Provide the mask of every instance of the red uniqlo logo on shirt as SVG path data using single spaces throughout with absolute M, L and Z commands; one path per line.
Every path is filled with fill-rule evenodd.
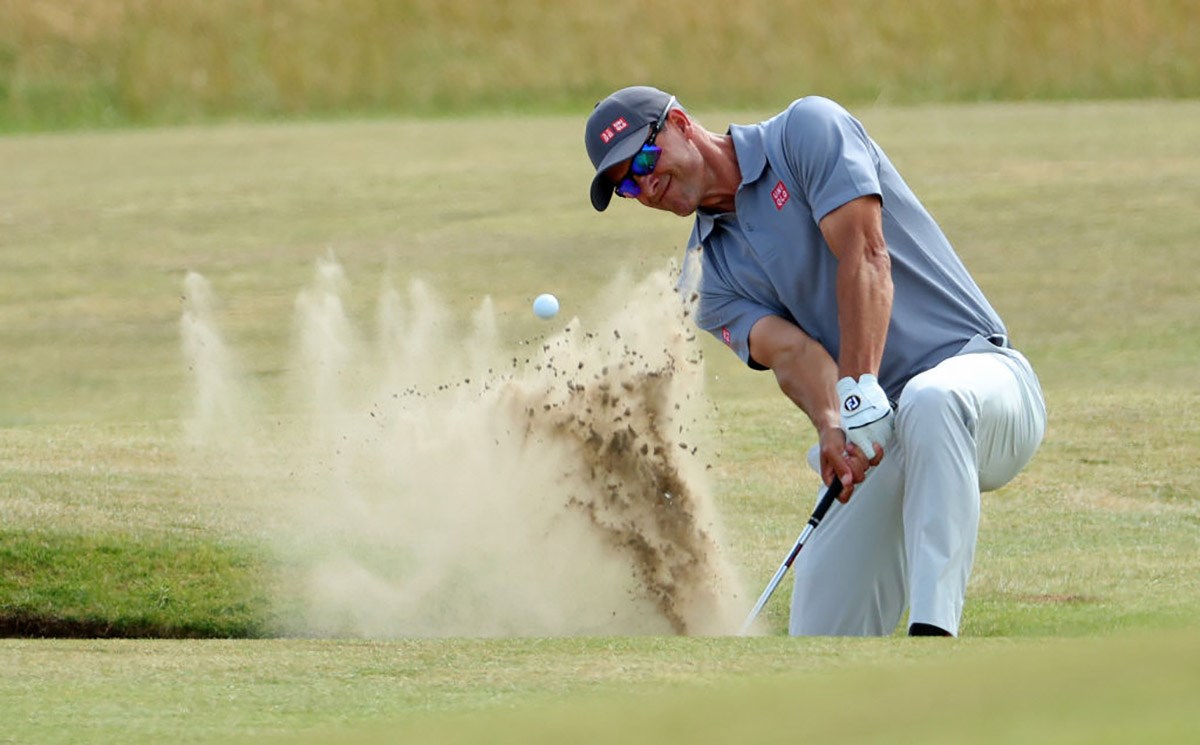
M 779 181 L 772 191 L 771 196 L 778 211 L 781 210 L 787 202 L 789 198 L 789 194 L 782 181 Z
M 731 333 L 728 327 L 723 327 L 721 331 L 722 339 L 726 345 L 732 345 L 732 338 Z

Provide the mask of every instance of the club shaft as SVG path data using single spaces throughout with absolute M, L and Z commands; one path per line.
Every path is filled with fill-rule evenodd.
M 789 553 L 774 575 L 761 595 L 740 629 L 739 635 L 744 636 L 748 633 L 761 611 L 768 601 L 792 564 L 807 540 L 823 519 L 834 501 L 841 492 L 842 486 L 841 481 L 835 478 L 825 492 Z

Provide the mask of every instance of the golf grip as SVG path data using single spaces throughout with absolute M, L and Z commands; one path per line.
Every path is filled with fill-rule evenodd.
M 738 634 L 744 636 L 749 632 L 758 616 L 809 537 L 823 519 L 834 501 L 842 491 L 842 484 L 840 480 L 835 478 L 826 490 L 786 559 L 780 566 L 744 622 Z

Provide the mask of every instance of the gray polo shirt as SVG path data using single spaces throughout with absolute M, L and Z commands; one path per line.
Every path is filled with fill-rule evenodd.
M 890 256 L 894 293 L 893 308 L 879 378 L 881 386 L 894 401 L 910 378 L 958 352 L 974 336 L 1006 333 L 1002 322 L 958 258 L 944 234 L 861 124 L 839 105 L 821 97 L 805 97 L 771 119 L 755 125 L 729 127 L 743 179 L 735 198 L 735 211 L 719 215 L 698 211 L 679 287 L 700 292 L 696 323 L 719 338 L 754 369 L 765 369 L 749 356 L 750 327 L 765 315 L 777 315 L 794 322 L 838 359 L 840 347 L 835 277 L 837 262 L 819 229 L 819 221 L 840 205 L 867 194 L 881 196 L 883 229 Z

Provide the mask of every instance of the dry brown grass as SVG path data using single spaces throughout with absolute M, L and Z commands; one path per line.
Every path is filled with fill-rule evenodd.
M 616 0 L 600 5 L 527 0 L 505 4 L 466 0 L 386 2 L 379 0 L 296 0 L 283 5 L 262 0 L 220 0 L 164 3 L 141 0 L 0 0 L 0 128 L 191 120 L 213 117 L 387 112 L 430 113 L 479 109 L 577 109 L 618 86 L 645 81 L 672 89 L 696 105 L 771 106 L 815 91 L 847 101 L 906 101 L 1053 98 L 1192 97 L 1200 94 L 1200 42 L 1194 4 L 1185 0 L 1131 3 L 1124 0 L 993 1 L 922 0 L 890 5 L 855 0 L 832 5 L 800 0 L 696 0 L 685 6 Z

